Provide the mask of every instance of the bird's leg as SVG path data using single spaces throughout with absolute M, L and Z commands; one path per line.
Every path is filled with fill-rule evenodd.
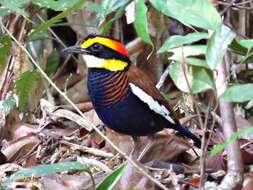
M 153 144 L 154 136 L 152 135 L 150 136 L 148 136 L 148 142 L 143 149 L 139 155 L 137 159 L 140 163 L 142 159 L 150 149 L 151 148 Z
M 132 158 L 135 160 L 137 160 L 139 156 L 137 155 L 139 155 L 139 151 L 137 150 L 140 150 L 142 146 L 141 143 L 140 137 L 135 136 L 131 137 L 133 138 L 133 145 L 134 143 L 133 149 L 130 154 L 131 155 L 131 159 Z

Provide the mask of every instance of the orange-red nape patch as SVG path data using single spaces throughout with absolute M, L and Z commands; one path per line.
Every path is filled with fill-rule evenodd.
M 91 46 L 95 43 L 99 43 L 116 51 L 120 53 L 125 56 L 128 56 L 128 52 L 123 44 L 118 41 L 104 37 L 96 36 L 98 37 L 90 38 L 82 43 L 81 46 L 83 48 L 87 48 Z

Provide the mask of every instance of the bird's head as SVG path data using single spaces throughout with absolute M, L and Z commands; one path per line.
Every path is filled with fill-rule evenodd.
M 131 62 L 128 56 L 128 53 L 124 45 L 119 41 L 106 36 L 90 34 L 84 39 L 80 45 L 77 45 L 65 48 L 63 51 L 69 53 L 73 52 L 74 53 L 82 54 L 83 57 L 86 63 L 88 68 L 97 68 L 104 69 L 112 71 L 122 71 L 126 69 L 129 65 Z

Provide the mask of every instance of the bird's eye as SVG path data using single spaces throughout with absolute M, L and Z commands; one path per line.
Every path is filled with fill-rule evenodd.
M 100 44 L 96 43 L 91 47 L 92 51 L 99 51 L 102 47 Z

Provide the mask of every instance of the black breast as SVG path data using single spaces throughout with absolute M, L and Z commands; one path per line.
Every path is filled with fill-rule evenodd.
M 167 125 L 168 121 L 160 115 L 149 109 L 148 105 L 140 100 L 138 97 L 133 94 L 129 86 L 126 72 L 112 72 L 100 69 L 90 69 L 88 74 L 88 88 L 91 100 L 98 115 L 101 120 L 110 128 L 116 131 L 121 133 L 130 135 L 139 136 L 148 135 L 154 133 L 163 129 Z

